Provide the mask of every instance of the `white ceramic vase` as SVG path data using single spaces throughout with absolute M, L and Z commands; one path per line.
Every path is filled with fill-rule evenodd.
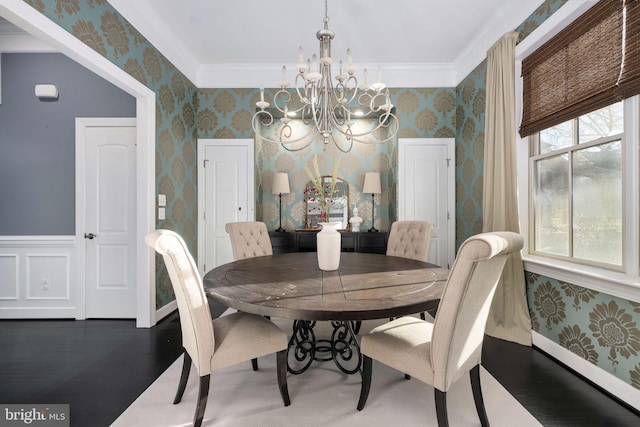
M 341 248 L 341 236 L 336 227 L 337 223 L 328 223 L 324 222 L 320 224 L 323 228 L 317 234 L 317 255 L 319 268 L 324 271 L 333 271 L 339 269 Z

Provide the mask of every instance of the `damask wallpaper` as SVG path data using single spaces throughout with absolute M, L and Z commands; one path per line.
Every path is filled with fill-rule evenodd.
M 252 138 L 250 121 L 258 95 L 258 89 L 197 89 L 160 53 L 104 0 L 24 0 L 29 4 L 156 92 L 157 96 L 157 120 L 156 183 L 158 193 L 168 194 L 167 220 L 158 222 L 158 226 L 174 229 L 183 235 L 193 252 L 196 247 L 196 138 Z M 558 344 L 636 388 L 640 388 L 640 364 L 637 359 L 640 348 L 640 304 L 624 300 L 549 278 L 527 273 L 527 294 L 534 329 Z M 481 230 L 485 84 L 486 62 L 483 62 L 455 88 L 393 89 L 392 94 L 401 123 L 398 137 L 456 137 L 456 245 Z M 303 169 L 315 152 L 319 154 L 328 173 L 334 151 L 315 146 L 297 154 L 286 152 L 280 147 L 258 141 L 256 145 L 256 185 L 257 217 L 267 222 L 270 229 L 277 228 L 277 201 L 271 193 L 271 178 L 274 172 L 289 172 L 293 194 L 283 197 L 283 225 L 288 229 L 299 228 L 302 216 L 301 189 L 306 179 Z M 397 144 L 389 143 L 380 146 L 356 147 L 343 161 L 340 172 L 352 187 L 351 207 L 358 205 L 366 227 L 370 222 L 370 196 L 360 194 L 364 172 L 374 170 L 382 173 L 384 193 L 376 199 L 376 227 L 385 230 L 396 216 L 397 192 Z M 516 29 L 522 40 L 563 5 L 568 0 L 547 0 Z M 174 299 L 164 265 L 158 261 L 157 308 Z
M 156 93 L 156 194 L 167 194 L 166 220 L 157 221 L 157 226 L 174 230 L 182 235 L 194 254 L 196 249 L 197 223 L 196 177 L 197 91 L 193 84 L 105 0 L 24 0 L 30 5 L 151 89 Z M 164 263 L 158 256 L 156 263 L 157 278 L 156 307 L 160 308 L 175 299 Z
M 640 331 L 638 323 L 640 319 L 640 303 L 625 300 L 558 280 L 527 272 L 527 294 L 532 324 L 532 329 L 584 359 L 617 377 L 636 388 L 640 389 Z
M 266 223 L 269 230 L 277 229 L 278 225 L 278 202 L 276 196 L 271 194 L 271 182 L 274 172 L 285 172 L 289 174 L 291 194 L 283 196 L 283 227 L 288 230 L 304 227 L 304 201 L 303 192 L 308 180 L 304 167 L 309 164 L 314 155 L 318 153 L 322 173 L 330 173 L 334 159 L 340 157 L 339 175 L 350 184 L 350 210 L 357 206 L 365 227 L 370 228 L 372 210 L 371 195 L 361 193 L 365 172 L 376 171 L 381 173 L 382 195 L 375 195 L 375 227 L 381 230 L 388 230 L 392 221 L 396 219 L 397 193 L 397 144 L 392 142 L 376 145 L 355 143 L 352 151 L 344 156 L 332 143 L 326 146 L 319 141 L 299 152 L 290 152 L 276 144 L 258 139 L 256 143 L 256 218 Z M 455 133 L 455 96 L 453 88 L 429 88 L 425 89 L 391 89 L 392 102 L 396 107 L 400 122 L 399 137 L 453 137 Z M 252 138 L 251 120 L 259 94 L 258 89 L 200 89 L 199 94 L 199 138 Z M 274 91 L 265 89 L 266 98 L 271 98 Z

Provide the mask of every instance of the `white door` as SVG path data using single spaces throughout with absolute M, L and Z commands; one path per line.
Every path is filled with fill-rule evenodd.
M 136 196 L 135 166 L 136 162 L 136 134 L 135 119 L 78 119 L 77 136 L 79 143 L 84 149 L 84 183 L 84 207 L 85 287 L 85 318 L 136 318 L 136 246 L 135 242 Z
M 399 154 L 398 189 L 399 199 L 398 216 L 400 220 L 424 220 L 436 224 L 431 237 L 429 251 L 429 262 L 445 267 L 452 265 L 455 254 L 455 178 L 454 139 L 450 138 L 442 139 L 428 139 L 399 139 Z
M 202 273 L 220 265 L 233 261 L 233 257 L 229 236 L 225 230 L 225 224 L 230 222 L 254 220 L 254 149 L 253 140 L 223 140 L 203 139 L 198 141 L 198 178 L 199 195 L 198 199 L 199 213 L 199 249 L 198 264 Z

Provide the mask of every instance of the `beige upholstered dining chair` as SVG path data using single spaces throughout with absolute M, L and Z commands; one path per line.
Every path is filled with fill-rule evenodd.
M 492 300 L 506 260 L 510 253 L 521 250 L 524 239 L 518 234 L 510 232 L 491 232 L 470 237 L 461 246 L 448 277 L 434 323 L 412 317 L 402 317 L 375 328 L 361 339 L 361 351 L 363 355 L 362 387 L 357 409 L 362 410 L 367 400 L 371 384 L 372 368 L 372 358 L 434 387 L 437 419 L 440 427 L 448 426 L 446 394 L 452 384 L 469 371 L 475 404 L 482 426 L 487 427 L 489 423 L 484 405 L 480 383 L 480 365 L 485 326 Z
M 230 236 L 234 260 L 240 260 L 260 256 L 273 255 L 272 247 L 266 224 L 262 222 L 252 221 L 254 222 L 234 222 L 225 224 L 225 230 Z
M 386 255 L 412 259 L 420 261 L 427 262 L 429 251 L 430 237 L 435 227 L 433 223 L 426 221 L 397 221 L 392 224 L 388 239 Z M 424 312 L 419 314 L 424 321 L 426 317 Z M 434 311 L 429 314 L 436 314 Z
M 427 221 L 397 221 L 392 224 L 387 245 L 387 255 L 413 259 L 426 262 L 428 257 L 429 249 L 430 237 L 436 225 Z
M 277 382 L 285 407 L 290 404 L 286 375 L 287 371 L 286 355 L 287 343 L 287 334 L 269 320 L 261 316 L 238 312 L 212 320 L 203 284 L 195 263 L 182 238 L 175 232 L 168 230 L 154 230 L 145 237 L 146 244 L 162 255 L 170 277 L 177 302 L 180 319 L 184 352 L 183 368 L 174 404 L 180 403 L 184 392 L 192 362 L 200 379 L 198 399 L 193 426 L 200 426 L 205 412 L 209 390 L 210 376 L 213 371 L 268 354 L 277 353 Z

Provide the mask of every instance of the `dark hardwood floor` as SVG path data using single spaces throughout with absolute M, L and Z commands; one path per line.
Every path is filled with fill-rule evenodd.
M 72 426 L 85 427 L 109 426 L 181 353 L 181 341 L 178 316 L 175 312 L 150 329 L 136 329 L 134 320 L 90 320 L 84 321 L 62 320 L 0 320 L 0 404 L 59 403 L 70 404 Z M 619 403 L 537 350 L 488 337 L 485 341 L 483 364 L 544 426 L 640 426 L 640 415 Z M 212 306 L 212 315 L 218 315 L 224 308 Z

